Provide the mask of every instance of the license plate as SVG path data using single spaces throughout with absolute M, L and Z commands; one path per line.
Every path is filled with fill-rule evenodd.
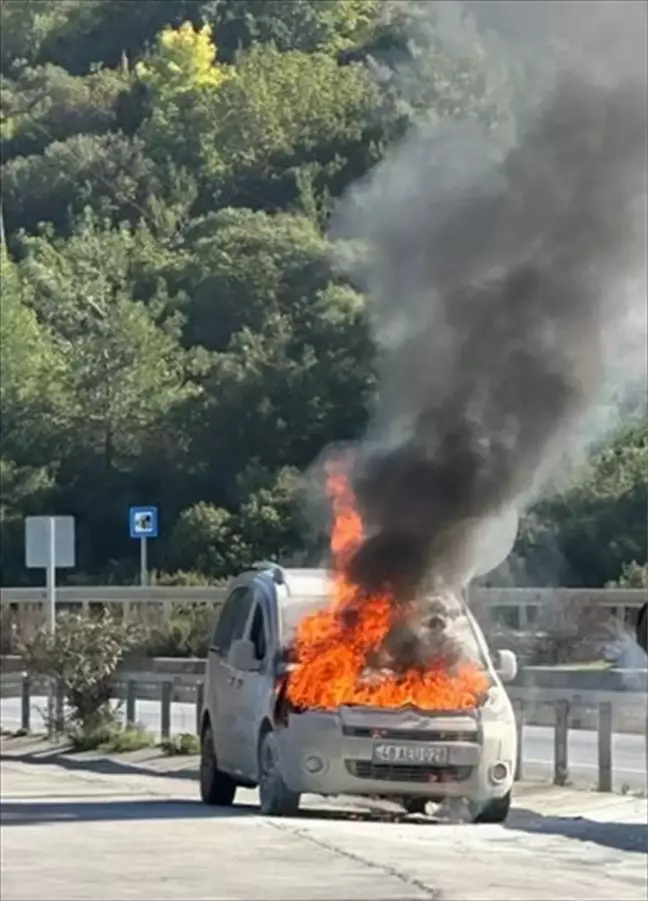
M 410 765 L 444 765 L 448 763 L 449 756 L 448 748 L 431 746 L 426 744 L 404 744 L 376 743 L 373 749 L 373 761 L 377 763 L 384 763 Z

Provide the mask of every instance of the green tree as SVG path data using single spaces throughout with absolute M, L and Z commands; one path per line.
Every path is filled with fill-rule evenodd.
M 119 94 L 128 87 L 129 81 L 121 72 L 102 70 L 82 78 L 73 76 L 59 67 L 47 65 L 33 68 L 26 67 L 19 70 L 13 79 L 3 78 L 2 112 L 4 122 L 2 157 L 5 162 L 13 157 L 42 153 L 49 144 L 80 134 L 100 134 L 111 130 L 115 124 L 115 106 Z
M 567 491 L 536 506 L 523 523 L 516 551 L 523 564 L 524 576 L 529 584 L 553 583 L 578 586 L 601 586 L 622 576 L 624 565 L 644 566 L 647 558 L 646 535 L 646 511 L 648 504 L 648 431 L 644 424 L 626 432 L 611 446 L 602 450 L 586 464 L 576 483 Z
M 149 118 L 140 132 L 159 160 L 173 158 L 175 163 L 192 168 L 200 165 L 205 132 L 209 132 L 211 114 L 210 101 L 215 91 L 231 76 L 231 72 L 216 63 L 216 49 L 212 40 L 210 25 L 196 29 L 187 21 L 177 29 L 167 28 L 159 34 L 155 48 L 136 68 L 136 75 L 148 93 Z
M 236 523 L 232 513 L 221 507 L 201 501 L 183 511 L 177 521 L 170 536 L 166 558 L 171 569 L 196 569 L 216 579 L 239 571 L 246 566 L 245 561 L 249 560 L 250 550 L 241 540 L 236 528 Z
M 90 216 L 78 224 L 78 232 L 65 242 L 46 235 L 24 240 L 25 258 L 19 269 L 31 284 L 40 318 L 52 331 L 68 363 L 63 378 L 70 403 L 66 418 L 71 441 L 100 458 L 106 470 L 131 465 L 151 436 L 152 430 L 162 427 L 163 415 L 190 393 L 185 373 L 186 356 L 177 343 L 177 324 L 171 317 L 156 321 L 164 312 L 164 296 L 145 299 L 133 295 L 138 269 L 142 274 L 141 283 L 145 283 L 147 231 L 143 236 L 124 227 L 119 233 L 106 233 Z
M 318 51 L 336 53 L 362 41 L 374 26 L 382 5 L 378 0 L 214 0 L 203 4 L 202 16 L 212 23 L 219 40 L 219 57 L 225 62 L 234 62 L 237 53 L 257 43 L 272 43 L 281 51 L 297 50 L 306 53 Z
M 2 550 L 0 557 L 0 585 L 19 585 L 27 583 L 27 574 L 24 568 L 24 518 L 28 515 L 44 514 L 56 495 L 55 467 L 43 465 L 20 465 L 6 455 L 4 447 L 0 459 L 0 543 Z
M 202 189 L 197 211 L 228 204 L 270 209 L 304 206 L 304 191 L 316 197 L 321 207 L 330 195 L 338 195 L 351 178 L 363 174 L 378 158 L 391 124 L 381 115 L 379 91 L 365 69 L 359 66 L 341 67 L 326 53 L 281 52 L 271 46 L 252 46 L 230 70 L 212 62 L 216 51 L 205 28 L 201 32 L 185 26 L 161 34 L 155 52 L 139 66 L 140 78 L 151 85 L 151 112 L 140 131 L 155 160 L 173 160 L 198 175 Z M 318 203 L 310 203 L 310 211 L 317 215 Z
M 202 165 L 205 175 L 205 199 L 212 198 L 220 205 L 227 204 L 270 210 L 294 208 L 304 209 L 304 188 L 316 200 L 312 210 L 327 215 L 331 198 L 339 195 L 350 181 L 364 174 L 378 160 L 390 133 L 391 122 L 382 108 L 379 92 L 366 70 L 360 66 L 340 67 L 334 59 L 323 53 L 280 52 L 270 46 L 251 47 L 236 67 L 236 75 L 215 92 L 212 119 L 212 141 L 204 143 Z
M 190 381 L 191 356 L 178 345 L 178 319 L 167 314 L 163 283 L 158 284 L 152 270 L 150 234 L 123 229 L 117 233 L 105 230 L 89 216 L 67 241 L 46 234 L 24 240 L 22 247 L 25 257 L 19 267 L 22 276 L 32 287 L 37 317 L 51 333 L 66 365 L 61 379 L 66 403 L 58 424 L 57 504 L 85 524 L 79 535 L 79 559 L 90 568 L 127 556 L 130 547 L 123 524 L 125 511 L 143 489 L 155 503 L 162 497 L 165 478 L 159 464 L 174 441 L 182 448 L 182 437 L 167 433 L 175 411 L 198 389 Z M 147 472 L 152 458 L 159 461 Z M 167 457 L 164 471 L 172 466 Z
M 608 582 L 605 587 L 610 588 L 648 589 L 648 563 L 640 565 L 635 561 L 623 564 L 619 578 Z
M 51 223 L 59 234 L 69 232 L 74 221 L 90 203 L 95 211 L 110 216 L 115 224 L 125 219 L 135 223 L 143 219 L 152 224 L 162 224 L 165 228 L 183 215 L 196 196 L 196 187 L 191 177 L 170 167 L 156 165 L 150 158 L 142 141 L 129 139 L 119 134 L 108 133 L 103 135 L 76 135 L 64 141 L 51 143 L 42 154 L 14 158 L 2 166 L 3 202 L 8 235 L 23 229 L 33 234 L 41 223 Z
M 2 453 L 24 464 L 38 464 L 54 451 L 55 443 L 53 433 L 60 415 L 64 397 L 63 380 L 65 372 L 64 359 L 51 334 L 38 320 L 31 304 L 33 297 L 32 288 L 2 246 L 0 254 L 0 414 L 2 421 Z
M 69 16 L 74 12 L 80 12 L 84 4 L 89 5 L 88 0 L 0 0 L 0 68 L 6 75 L 18 61 L 37 62 L 43 46 L 49 36 L 67 22 Z
M 283 467 L 274 474 L 252 467 L 238 477 L 239 489 L 244 498 L 238 512 L 238 528 L 255 557 L 250 564 L 260 560 L 289 560 L 304 543 L 304 533 L 300 515 L 300 506 L 302 486 L 300 471 L 293 467 Z
M 63 66 L 72 74 L 79 75 L 87 74 L 95 63 L 114 68 L 125 62 L 136 60 L 155 42 L 157 34 L 167 26 L 175 27 L 188 20 L 199 26 L 202 20 L 201 10 L 205 0 L 106 0 L 77 0 L 78 6 L 74 8 L 60 25 L 49 33 L 40 53 L 41 61 L 54 63 Z
M 195 251 L 169 280 L 169 285 L 183 288 L 177 299 L 185 316 L 184 341 L 188 346 L 203 345 L 204 375 L 200 378 L 204 393 L 196 402 L 201 410 L 194 417 L 192 452 L 198 460 L 205 455 L 216 462 L 209 472 L 210 500 L 224 503 L 244 462 L 258 458 L 271 470 L 285 466 L 305 467 L 327 442 L 358 436 L 364 424 L 366 406 L 371 388 L 371 360 L 373 352 L 366 327 L 363 298 L 331 275 L 329 246 L 310 220 L 288 215 L 273 216 L 242 210 L 224 210 L 193 225 L 184 235 Z

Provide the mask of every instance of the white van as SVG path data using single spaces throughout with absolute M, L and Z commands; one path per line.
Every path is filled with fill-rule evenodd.
M 494 667 L 482 631 L 464 603 L 461 610 L 475 643 L 473 649 L 489 678 L 490 687 L 481 706 L 453 713 L 409 708 L 393 710 L 344 705 L 334 711 L 288 711 L 278 701 L 278 687 L 286 670 L 285 651 L 301 617 L 330 603 L 330 577 L 325 570 L 284 570 L 275 565 L 243 574 L 233 582 L 213 634 L 207 661 L 201 735 L 200 789 L 205 804 L 231 805 L 238 786 L 259 787 L 261 811 L 272 816 L 296 814 L 301 794 L 368 796 L 398 800 L 410 812 L 422 810 L 428 801 L 466 799 L 474 822 L 503 822 L 509 812 L 516 756 L 517 735 L 513 709 L 502 683 L 516 678 L 516 657 L 509 651 L 501 651 Z

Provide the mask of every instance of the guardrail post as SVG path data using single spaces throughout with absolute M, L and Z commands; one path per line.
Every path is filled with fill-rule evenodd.
M 520 699 L 515 702 L 516 729 L 517 733 L 517 746 L 514 777 L 515 781 L 520 781 L 523 777 L 523 737 L 525 708 L 524 701 Z
M 126 705 L 126 725 L 133 726 L 136 722 L 136 684 L 134 680 L 130 680 L 127 682 Z
M 21 729 L 29 733 L 30 727 L 31 699 L 31 681 L 29 675 L 23 673 L 21 685 Z
M 166 681 L 162 683 L 161 696 L 161 736 L 162 740 L 170 738 L 171 726 L 171 701 L 173 686 L 171 681 Z
M 554 757 L 554 784 L 561 786 L 566 784 L 568 777 L 568 731 L 569 701 L 557 701 L 555 705 Z
M 204 682 L 200 682 L 196 684 L 196 735 L 200 735 L 202 720 L 202 711 L 204 704 Z
M 612 792 L 612 702 L 600 702 L 598 709 L 598 792 Z
M 65 719 L 64 713 L 65 707 L 65 697 L 63 685 L 59 680 L 56 685 L 55 706 L 55 732 L 60 735 L 64 731 Z

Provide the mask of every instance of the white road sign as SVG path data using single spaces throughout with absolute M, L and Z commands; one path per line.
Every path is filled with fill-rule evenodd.
M 71 516 L 32 516 L 25 519 L 25 547 L 26 567 L 48 569 L 51 565 L 55 568 L 75 568 L 75 518 Z M 53 520 L 54 532 L 54 559 L 50 562 L 50 520 Z

